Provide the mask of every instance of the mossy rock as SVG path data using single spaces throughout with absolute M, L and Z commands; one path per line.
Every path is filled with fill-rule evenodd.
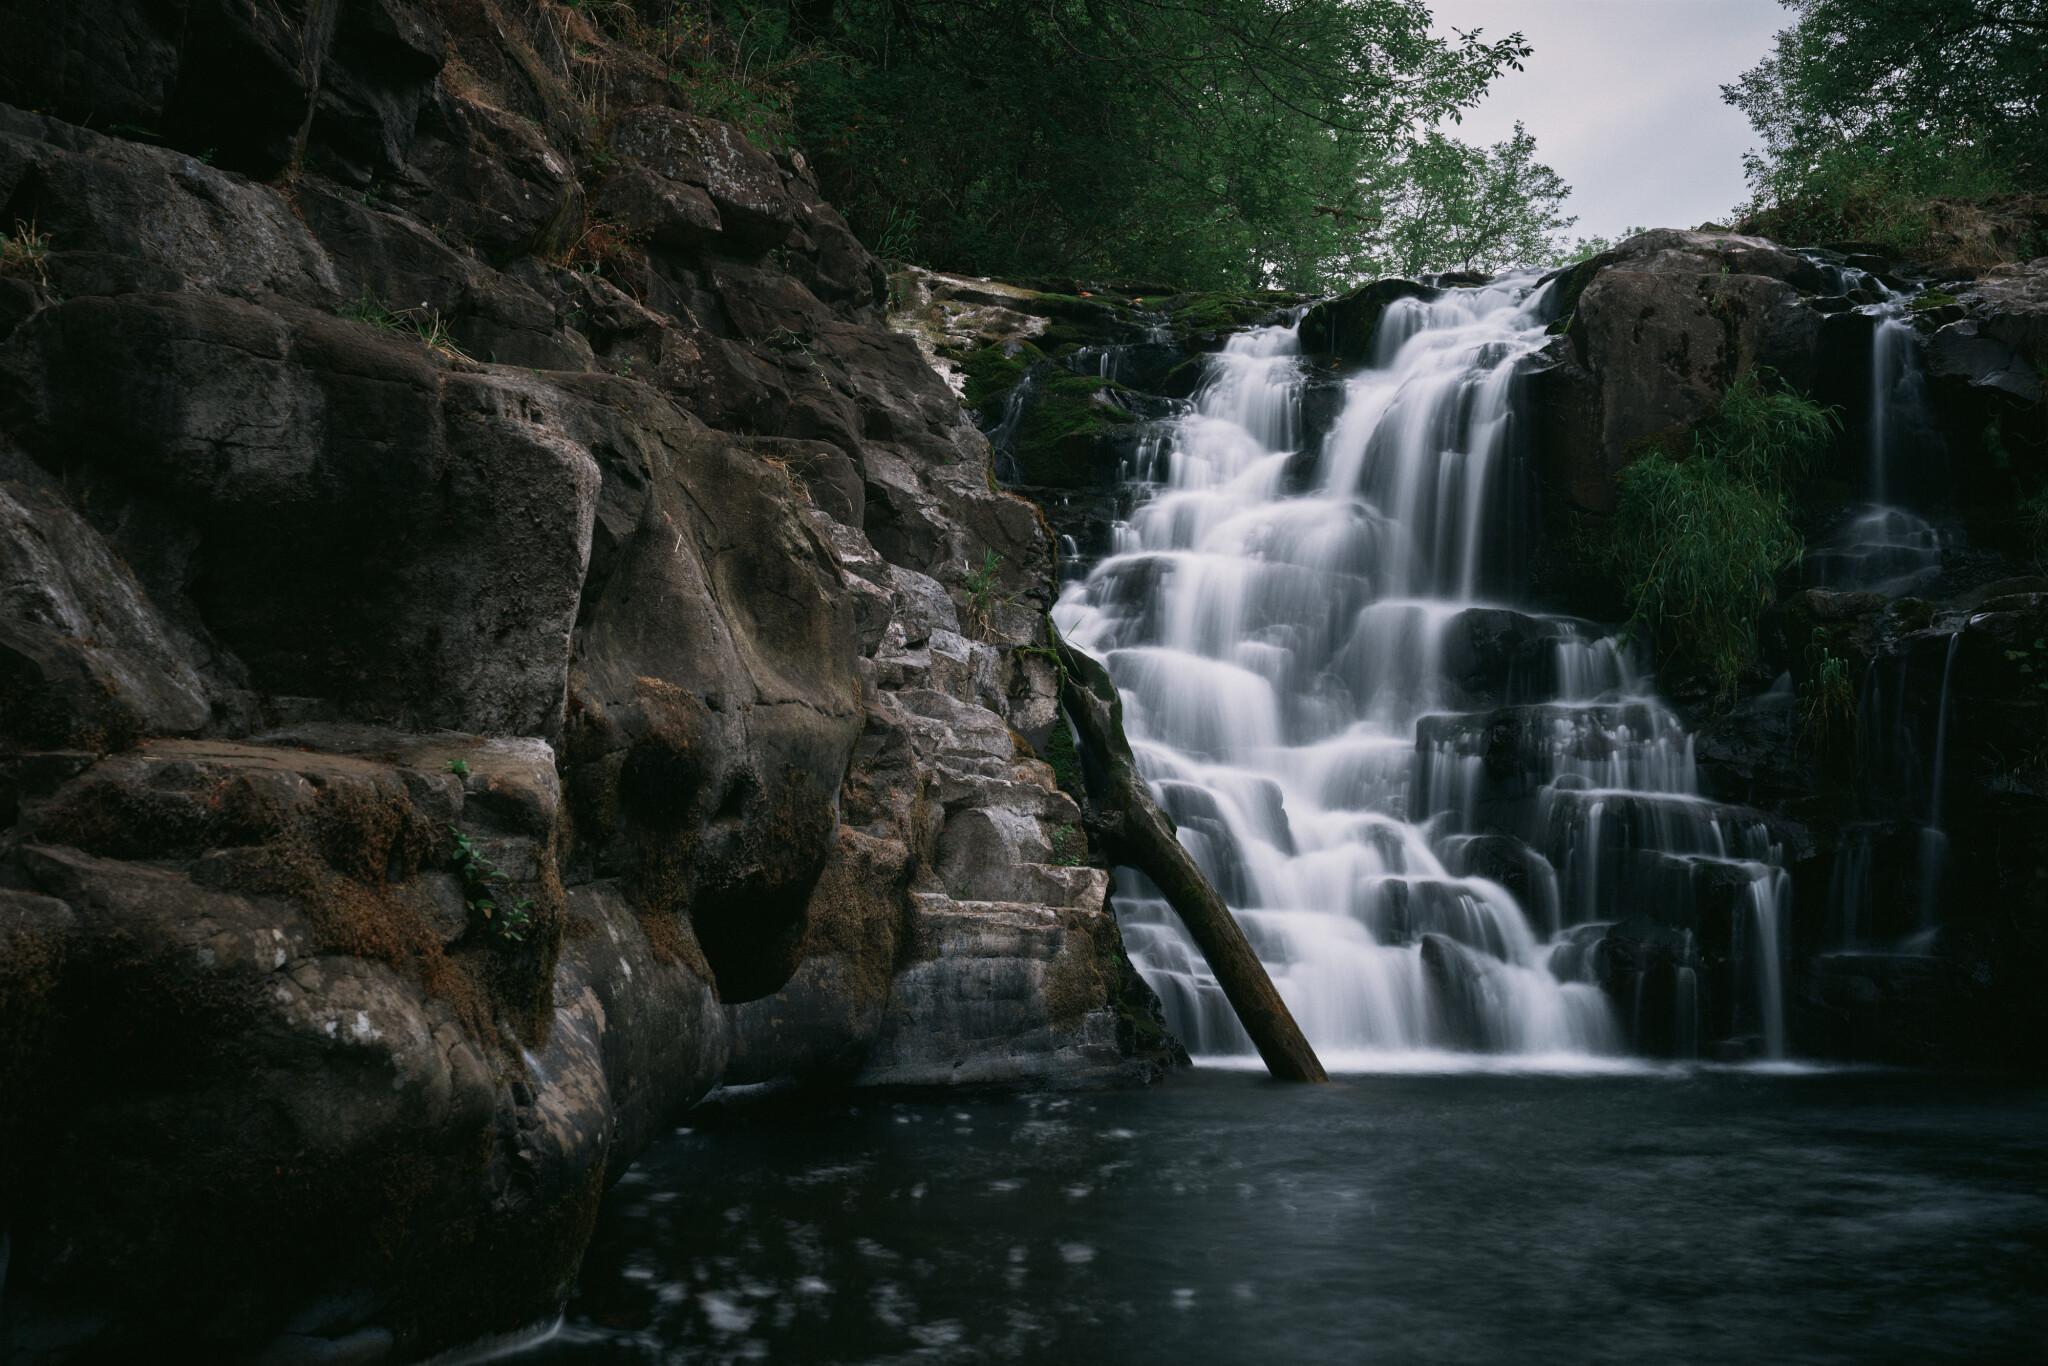
M 1174 334 L 1184 342 L 1210 334 L 1219 341 L 1227 334 L 1250 326 L 1273 313 L 1280 305 L 1275 298 L 1287 299 L 1294 296 L 1252 296 L 1222 292 L 1205 292 L 1178 296 L 1166 302 L 1164 308 Z
M 1114 456 L 1104 448 L 1104 439 L 1120 435 L 1138 420 L 1122 403 L 1129 392 L 1122 386 L 1096 377 L 1068 375 L 1050 379 L 1034 392 L 1018 432 L 1016 458 L 1024 484 L 1060 487 L 1086 487 L 1114 477 Z
M 1378 322 L 1389 304 L 1403 298 L 1435 299 L 1442 291 L 1410 280 L 1395 278 L 1370 283 L 1316 305 L 1303 316 L 1299 329 L 1303 352 L 1361 365 L 1369 359 Z
M 1067 321 L 1053 321 L 1037 338 L 1045 354 L 1055 359 L 1060 359 L 1083 347 L 1112 345 L 1122 338 L 1118 332 Z
M 1000 403 L 1013 387 L 1022 380 L 1031 366 L 1045 359 L 1044 353 L 1037 347 L 1028 343 L 999 343 L 966 354 L 959 358 L 965 377 L 964 404 L 971 411 L 981 411 Z
M 1150 301 L 1163 301 L 1183 292 L 1176 286 L 1157 282 L 1123 279 L 1106 281 L 1106 288 L 1113 293 L 1132 299 L 1142 299 Z
M 1180 399 L 1191 398 L 1199 389 L 1208 376 L 1208 366 L 1205 356 L 1195 356 L 1175 364 L 1154 388 L 1163 397 Z

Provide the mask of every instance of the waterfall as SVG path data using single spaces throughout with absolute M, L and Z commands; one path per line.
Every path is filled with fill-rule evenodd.
M 1877 302 L 1857 309 L 1869 326 L 1869 359 L 1862 419 L 1865 504 L 1858 508 L 1826 539 L 1809 549 L 1802 573 L 1809 586 L 1903 596 L 1924 591 L 1939 577 L 1944 534 L 1925 518 L 1899 504 L 1925 494 L 1926 469 L 1939 467 L 1941 440 L 1928 401 L 1917 335 L 1909 320 L 1910 295 L 1895 293 L 1873 277 L 1861 276 L 1864 294 L 1881 296 Z
M 1586 623 L 1506 607 L 1534 508 L 1513 399 L 1522 362 L 1545 343 L 1546 309 L 1532 276 L 1390 304 L 1379 326 L 1374 365 L 1348 380 L 1338 418 L 1313 450 L 1302 421 L 1305 374 L 1293 328 L 1268 326 L 1230 338 L 1187 413 L 1166 423 L 1114 553 L 1064 590 L 1054 616 L 1069 640 L 1102 659 L 1122 693 L 1132 751 L 1186 845 L 1229 903 L 1311 1042 L 1335 1066 L 1391 1066 L 1454 1052 L 1585 1059 L 1627 1051 L 1637 1024 L 1617 1017 L 1601 984 L 1604 927 L 1675 892 L 1688 907 L 1748 896 L 1752 923 L 1738 933 L 1747 1015 L 1767 1055 L 1784 1052 L 1778 945 L 1789 884 L 1758 818 L 1699 796 L 1690 737 L 1648 688 L 1621 642 Z M 1171 1025 L 1198 1057 L 1247 1056 L 1251 1050 L 1200 955 L 1156 890 L 1133 870 L 1119 869 L 1116 905 L 1132 961 L 1165 1001 Z M 1678 1023 L 1659 1024 L 1664 1051 L 1697 1046 L 1698 974 L 1688 931 L 1677 961 L 1653 969 Z
M 1003 412 L 996 427 L 990 432 L 990 441 L 995 453 L 996 474 L 999 479 L 1015 482 L 1021 478 L 1021 471 L 1017 463 L 1017 444 L 1023 420 L 1028 410 L 1036 384 L 1036 378 L 1028 369 L 1006 396 Z

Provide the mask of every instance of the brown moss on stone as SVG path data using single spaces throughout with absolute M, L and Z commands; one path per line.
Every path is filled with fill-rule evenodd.
M 1110 942 L 1116 931 L 1106 915 L 1067 909 L 1059 913 L 1065 935 L 1059 953 L 1047 967 L 1043 988 L 1050 1023 L 1056 1031 L 1076 1029 L 1089 1013 L 1106 1005 L 1110 994 L 1104 970 L 1114 965 L 1114 950 Z
M 73 921 L 71 910 L 53 899 L 0 889 L 0 1095 L 10 1099 L 0 1110 L 0 1222 L 11 1216 L 13 1174 L 23 1172 L 21 1143 L 40 1107 L 29 1094 L 36 1065 L 54 1017 Z
M 194 879 L 221 890 L 284 897 L 302 910 L 316 933 L 316 950 L 385 962 L 430 995 L 448 1002 L 466 1031 L 484 1042 L 497 1042 L 502 1020 L 526 1042 L 542 1041 L 552 1018 L 552 980 L 566 914 L 566 901 L 550 848 L 536 850 L 537 876 L 529 886 L 506 886 L 503 897 L 530 902 L 526 930 L 518 943 L 493 935 L 477 920 L 452 953 L 424 912 L 425 898 L 403 893 L 423 868 L 446 867 L 452 854 L 453 832 L 418 809 L 399 771 L 294 773 L 265 767 L 234 771 L 204 762 L 112 760 L 61 792 L 35 820 L 32 835 L 40 843 L 72 846 L 94 856 L 133 860 L 196 859 Z
M 836 846 L 808 900 L 805 931 L 798 952 L 800 962 L 827 955 L 837 957 L 843 965 L 848 996 L 859 1003 L 886 1001 L 909 923 L 908 889 L 913 870 L 910 850 L 899 841 L 875 839 L 843 825 L 837 832 Z

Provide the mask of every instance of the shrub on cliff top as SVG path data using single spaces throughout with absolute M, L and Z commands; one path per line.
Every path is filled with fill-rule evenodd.
M 1648 642 L 1666 668 L 1705 674 L 1724 699 L 1732 694 L 1741 670 L 1755 654 L 1758 621 L 1774 597 L 1776 573 L 1803 554 L 1803 542 L 1789 520 L 1789 488 L 1809 470 L 1838 428 L 1834 413 L 1794 393 L 1767 387 L 1768 372 L 1758 368 L 1737 379 L 1714 416 L 1693 434 L 1689 449 L 1654 448 L 1621 472 L 1607 558 L 1631 605 L 1630 630 Z
M 1927 244 L 1936 225 L 1933 197 L 1981 198 L 2010 191 L 2048 188 L 2048 62 L 2041 57 L 2048 28 L 2048 0 L 1783 0 L 1799 17 L 1777 36 L 1772 54 L 1723 90 L 1724 98 L 1744 111 L 1763 140 L 1764 152 L 1746 157 L 1756 229 L 1792 243 L 1857 239 L 1908 257 Z

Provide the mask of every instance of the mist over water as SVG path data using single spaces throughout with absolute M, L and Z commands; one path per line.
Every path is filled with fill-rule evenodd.
M 1517 581 L 1536 511 L 1516 402 L 1519 380 L 1546 339 L 1547 301 L 1531 275 L 1391 304 L 1378 326 L 1374 363 L 1347 382 L 1340 412 L 1324 436 L 1304 434 L 1304 367 L 1293 328 L 1263 328 L 1231 338 L 1187 415 L 1167 423 L 1137 475 L 1149 485 L 1111 555 L 1063 595 L 1054 618 L 1071 641 L 1103 659 L 1122 693 L 1133 752 L 1188 846 L 1236 913 L 1311 1041 L 1333 1067 L 1405 1067 L 1473 1051 L 1577 1069 L 1629 1050 L 1644 1022 L 1619 1018 L 1592 977 L 1591 944 L 1644 897 L 1692 897 L 1703 882 L 1741 883 L 1739 1014 L 1761 1057 L 1785 1054 L 1780 956 L 1789 886 L 1767 832 L 1753 817 L 1699 798 L 1690 738 L 1637 673 L 1623 644 L 1587 623 L 1515 610 Z M 1154 887 L 1125 868 L 1115 903 L 1133 961 L 1166 1002 L 1170 1025 L 1199 1057 L 1241 1057 L 1252 1052 L 1204 962 Z M 1679 1056 L 1697 1048 L 1700 1022 L 1689 968 L 1658 991 L 1656 1033 Z M 1501 782 L 1504 751 L 1518 779 Z

